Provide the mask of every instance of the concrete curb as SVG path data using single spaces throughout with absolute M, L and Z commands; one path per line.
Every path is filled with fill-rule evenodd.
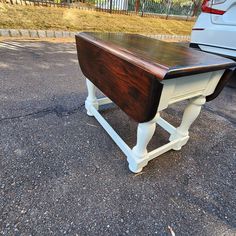
M 0 29 L 0 36 L 5 37 L 20 37 L 39 38 L 74 38 L 76 33 L 79 33 L 77 32 L 60 31 L 42 30 L 36 30 L 18 29 Z M 171 39 L 184 41 L 188 41 L 190 40 L 190 36 L 182 35 L 154 35 L 142 34 L 144 35 L 152 38 L 159 39 Z
M 190 36 L 188 35 L 152 35 L 144 34 L 142 35 L 147 36 L 153 38 L 162 40 L 167 39 L 172 39 L 184 41 L 190 41 Z
M 0 29 L 0 36 L 5 37 L 21 37 L 40 38 L 71 38 L 75 36 L 76 32 L 60 31 L 44 30 L 18 29 Z

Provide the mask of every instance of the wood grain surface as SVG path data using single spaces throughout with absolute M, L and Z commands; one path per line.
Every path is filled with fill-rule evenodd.
M 140 68 L 96 46 L 81 38 L 77 38 L 78 57 L 79 59 L 81 69 L 85 76 L 89 79 L 108 97 L 128 115 L 139 123 L 148 121 L 155 116 L 159 102 L 163 85 L 151 74 Z
M 236 66 L 236 63 L 228 59 L 198 51 L 175 44 L 168 43 L 138 35 L 115 33 L 81 33 L 76 36 L 76 42 L 80 67 L 85 76 L 129 116 L 136 121 L 140 123 L 150 121 L 156 114 L 163 87 L 161 81 L 167 79 L 178 78 L 177 77 L 225 69 Z
M 177 44 L 165 42 L 140 35 L 120 33 L 106 33 L 88 32 L 86 33 L 81 33 L 76 36 L 77 37 L 83 38 L 93 44 L 121 58 L 130 62 L 135 65 L 140 67 L 154 75 L 158 80 L 169 79 L 189 75 L 219 70 L 236 66 L 235 62 L 229 59 L 203 52 Z

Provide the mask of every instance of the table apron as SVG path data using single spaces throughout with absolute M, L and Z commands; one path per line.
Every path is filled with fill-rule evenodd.
M 174 79 L 166 80 L 162 81 L 163 87 L 163 88 L 158 108 L 158 112 L 165 109 L 171 104 L 178 102 L 195 97 L 200 96 L 207 96 L 213 93 L 220 79 L 224 72 L 224 70 L 220 70 L 218 71 L 217 71 L 205 73 L 194 75 L 176 78 Z

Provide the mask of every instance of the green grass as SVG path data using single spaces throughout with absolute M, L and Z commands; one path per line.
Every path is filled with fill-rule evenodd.
M 193 22 L 189 22 L 177 20 L 168 20 L 157 18 L 144 17 L 113 14 L 91 11 L 72 9 L 49 7 L 43 7 L 12 5 L 4 4 L 0 3 L 0 28 L 23 29 L 34 29 L 55 30 L 78 31 L 91 31 L 114 32 L 144 33 L 147 34 L 169 34 L 186 35 L 190 34 Z

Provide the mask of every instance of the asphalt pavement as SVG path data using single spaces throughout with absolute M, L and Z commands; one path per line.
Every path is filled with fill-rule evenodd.
M 190 129 L 190 141 L 179 151 L 170 151 L 151 161 L 139 175 L 130 172 L 124 155 L 93 117 L 87 117 L 84 105 L 86 90 L 84 78 L 79 67 L 74 43 L 63 43 L 20 41 L 0 41 L 0 235 L 41 235 L 92 235 L 141 235 L 184 235 L 209 236 L 236 235 L 236 88 L 226 87 L 218 98 L 204 106 L 199 117 Z M 137 124 L 115 106 L 103 111 L 104 116 L 131 147 L 135 144 Z M 181 103 L 162 112 L 162 116 L 175 125 L 179 124 L 185 103 Z M 167 141 L 167 133 L 158 127 L 149 147 L 150 150 Z

